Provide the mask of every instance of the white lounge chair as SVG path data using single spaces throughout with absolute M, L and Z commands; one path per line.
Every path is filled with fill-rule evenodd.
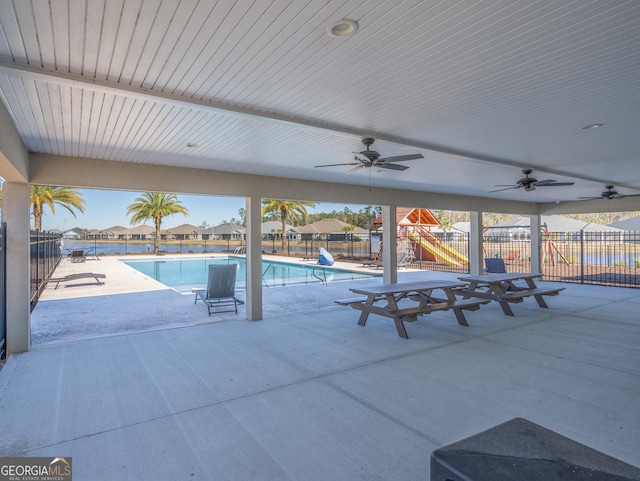
M 72 274 L 62 277 L 53 277 L 48 279 L 46 283 L 56 283 L 55 289 L 57 289 L 61 283 L 69 282 L 84 279 L 95 279 L 95 280 L 99 286 L 105 283 L 100 281 L 100 279 L 105 279 L 107 275 L 96 273 L 75 273 L 77 274 Z
M 209 265 L 208 281 L 206 290 L 195 290 L 195 304 L 199 298 L 207 305 L 209 316 L 214 312 L 232 312 L 231 308 L 220 310 L 220 308 L 228 307 L 233 305 L 233 311 L 237 312 L 237 304 L 241 305 L 245 303 L 235 296 L 235 289 L 238 264 L 213 264 Z

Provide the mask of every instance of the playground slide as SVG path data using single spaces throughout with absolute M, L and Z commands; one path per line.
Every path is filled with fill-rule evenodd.
M 444 243 L 428 231 L 424 230 L 420 233 L 412 232 L 408 235 L 424 249 L 431 254 L 438 260 L 445 262 L 450 265 L 456 266 L 462 263 L 468 263 L 468 258 L 454 249 Z

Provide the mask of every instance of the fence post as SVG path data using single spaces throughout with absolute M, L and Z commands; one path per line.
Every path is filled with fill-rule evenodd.
M 582 228 L 580 231 L 580 275 L 580 283 L 584 285 L 584 252 L 584 231 Z

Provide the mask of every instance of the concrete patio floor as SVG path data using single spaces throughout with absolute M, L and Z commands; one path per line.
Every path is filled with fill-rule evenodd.
M 429 479 L 429 456 L 431 451 L 515 417 L 523 417 L 630 464 L 640 466 L 640 290 L 563 284 L 566 290 L 548 300 L 551 309 L 540 309 L 531 298 L 514 306 L 515 317 L 504 316 L 498 305 L 490 304 L 466 315 L 471 327 L 459 327 L 452 312 L 436 312 L 407 325 L 410 340 L 399 339 L 391 320 L 372 315 L 366 327 L 356 325 L 358 312 L 343 306 L 293 312 L 265 310 L 265 319 L 254 323 L 235 316 L 233 321 L 169 326 L 159 330 L 39 344 L 27 353 L 11 356 L 0 374 L 0 456 L 72 456 L 75 480 L 402 480 Z M 160 315 L 161 308 L 139 300 L 131 304 L 142 319 Z M 400 278 L 451 278 L 451 274 L 402 272 Z M 91 309 L 100 302 L 94 297 L 78 297 L 76 309 Z M 176 313 L 184 316 L 187 306 L 204 311 L 189 297 Z M 136 294 L 161 299 L 168 292 L 150 290 Z M 117 322 L 127 308 L 106 315 Z M 324 294 L 335 294 L 346 286 L 325 288 Z

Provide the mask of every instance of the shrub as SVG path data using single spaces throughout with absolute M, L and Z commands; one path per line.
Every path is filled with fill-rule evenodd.
M 578 262 L 578 258 L 577 257 L 573 255 L 568 255 L 570 256 L 566 256 L 566 260 L 571 264 L 575 264 Z
M 636 258 L 634 262 L 635 266 L 636 267 L 640 268 L 640 258 Z
M 618 267 L 625 267 L 627 266 L 627 262 L 624 260 L 619 260 L 615 262 L 614 265 Z

